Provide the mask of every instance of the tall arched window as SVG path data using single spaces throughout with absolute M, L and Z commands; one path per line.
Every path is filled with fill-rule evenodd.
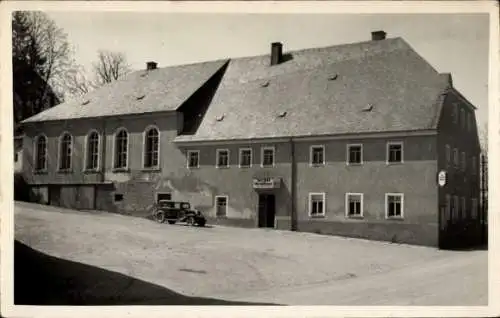
M 99 136 L 98 132 L 94 131 L 93 131 L 87 136 L 87 140 L 86 169 L 89 170 L 97 170 L 99 165 Z
M 159 132 L 157 128 L 153 127 L 145 130 L 144 141 L 144 168 L 157 168 L 159 165 Z
M 39 135 L 35 140 L 34 159 L 35 157 L 34 164 L 35 171 L 42 171 L 47 169 L 47 137 L 44 135 Z
M 124 129 L 120 129 L 115 136 L 115 151 L 114 168 L 121 169 L 126 169 L 128 166 L 128 132 Z
M 68 133 L 64 133 L 60 138 L 60 142 L 59 163 L 59 170 L 67 170 L 71 169 L 72 147 L 72 136 Z

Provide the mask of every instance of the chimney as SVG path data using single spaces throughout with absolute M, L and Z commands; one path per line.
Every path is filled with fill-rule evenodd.
M 282 62 L 282 43 L 278 42 L 274 42 L 272 43 L 271 44 L 271 66 L 276 65 Z
M 372 37 L 372 41 L 386 40 L 386 32 L 385 32 L 381 30 L 379 31 L 375 31 L 371 32 Z
M 157 68 L 157 63 L 153 61 L 149 61 L 151 62 L 147 62 L 146 65 L 147 70 L 153 70 Z

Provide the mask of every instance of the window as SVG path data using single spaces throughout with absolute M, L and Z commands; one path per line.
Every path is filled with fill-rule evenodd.
M 461 199 L 462 203 L 461 201 L 461 218 L 464 219 L 466 218 L 467 212 L 466 199 L 467 198 L 463 197 Z
M 216 196 L 215 201 L 216 201 L 215 206 L 216 204 L 216 216 L 219 217 L 226 217 L 227 215 L 227 203 L 228 199 L 227 196 Z
M 386 218 L 403 218 L 404 200 L 404 196 L 403 194 L 393 193 L 388 193 L 390 194 L 386 194 Z
M 467 115 L 467 130 L 470 131 L 472 130 L 472 115 L 473 114 L 469 113 Z
M 47 137 L 44 135 L 39 135 L 35 140 L 35 152 L 34 150 L 35 160 L 34 164 L 35 168 L 35 171 L 42 171 L 47 169 Z
M 446 203 L 446 211 L 449 216 L 451 213 L 451 204 L 452 204 L 451 200 L 451 196 L 448 194 L 447 193 L 445 197 Z
M 159 168 L 159 130 L 154 127 L 145 130 L 144 141 L 144 168 Z
M 156 202 L 157 204 L 160 200 L 164 200 L 171 201 L 172 199 L 172 194 L 169 192 L 160 192 L 156 193 Z
M 471 201 L 471 217 L 474 219 L 476 219 L 478 214 L 478 202 L 476 198 L 472 198 Z
M 16 162 L 17 163 L 19 159 L 18 156 L 18 152 L 15 152 L 14 155 L 14 162 Z
M 446 157 L 446 161 L 448 165 L 451 161 L 451 149 L 449 145 L 447 144 L 445 147 Z
M 128 166 L 128 132 L 124 129 L 120 129 L 115 136 L 115 150 L 114 169 L 126 169 Z
M 72 147 L 72 136 L 68 133 L 64 133 L 60 138 L 59 159 L 59 170 L 63 171 L 71 169 Z
M 264 167 L 274 166 L 274 159 L 275 151 L 274 147 L 264 147 L 262 148 L 261 159 L 261 165 Z
M 114 201 L 117 202 L 123 201 L 123 194 L 114 194 Z
M 363 194 L 355 193 L 347 193 L 346 196 L 346 216 L 351 217 L 362 217 L 363 215 Z
M 87 135 L 86 154 L 86 164 L 85 166 L 86 170 L 96 170 L 98 169 L 99 161 L 99 136 L 98 132 L 94 131 L 92 131 Z
M 309 216 L 313 217 L 324 216 L 325 214 L 325 193 L 310 193 L 309 196 Z
M 460 209 L 459 202 L 459 198 L 456 194 L 453 199 L 454 199 L 453 206 L 452 214 L 452 218 L 453 220 L 457 220 L 459 217 L 459 207 Z
M 475 175 L 477 171 L 477 160 L 476 156 L 473 156 L 472 159 L 472 164 L 471 162 L 472 168 L 471 166 L 472 172 L 472 174 Z
M 324 157 L 324 146 L 320 145 L 314 145 L 316 146 L 311 146 L 310 151 L 310 164 L 313 165 L 324 165 L 325 162 Z
M 453 104 L 453 116 L 452 114 L 453 123 L 456 124 L 458 123 L 458 106 L 457 104 Z
M 199 168 L 199 151 L 195 150 L 191 150 L 187 152 L 187 164 L 188 168 Z
M 453 153 L 453 159 L 455 167 L 458 167 L 459 165 L 459 152 L 457 148 L 454 148 Z
M 463 128 L 465 128 L 466 120 L 465 116 L 465 112 L 463 108 L 461 109 L 460 110 L 460 126 Z
M 248 148 L 243 148 L 239 150 L 239 166 L 242 167 L 251 167 L 252 163 L 252 149 Z
M 216 167 L 219 168 L 224 168 L 229 167 L 229 150 L 223 149 L 217 149 L 216 154 L 217 152 L 217 156 Z
M 362 155 L 362 145 L 360 144 L 351 144 L 347 145 L 347 163 L 352 165 L 353 164 L 362 164 L 363 160 Z
M 387 162 L 390 163 L 402 163 L 403 161 L 403 144 L 400 142 L 389 142 L 387 145 Z
M 463 171 L 466 171 L 466 156 L 465 152 L 462 152 L 461 155 L 461 166 Z

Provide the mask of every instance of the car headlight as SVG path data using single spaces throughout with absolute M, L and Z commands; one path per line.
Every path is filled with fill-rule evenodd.
M 181 207 L 184 209 L 189 209 L 190 207 L 189 203 L 183 203 Z

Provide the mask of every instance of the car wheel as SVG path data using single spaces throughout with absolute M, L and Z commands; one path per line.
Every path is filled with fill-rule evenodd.
M 194 217 L 190 216 L 189 216 L 186 221 L 187 225 L 192 226 L 196 225 L 195 224 L 195 222 Z
M 169 220 L 168 223 L 170 224 L 174 224 L 177 222 L 173 220 Z
M 204 227 L 206 223 L 206 220 L 204 219 L 200 219 L 197 221 L 197 225 L 201 227 Z
M 159 223 L 164 223 L 165 219 L 165 213 L 162 211 L 158 211 L 154 213 L 154 217 L 155 221 L 157 221 Z

